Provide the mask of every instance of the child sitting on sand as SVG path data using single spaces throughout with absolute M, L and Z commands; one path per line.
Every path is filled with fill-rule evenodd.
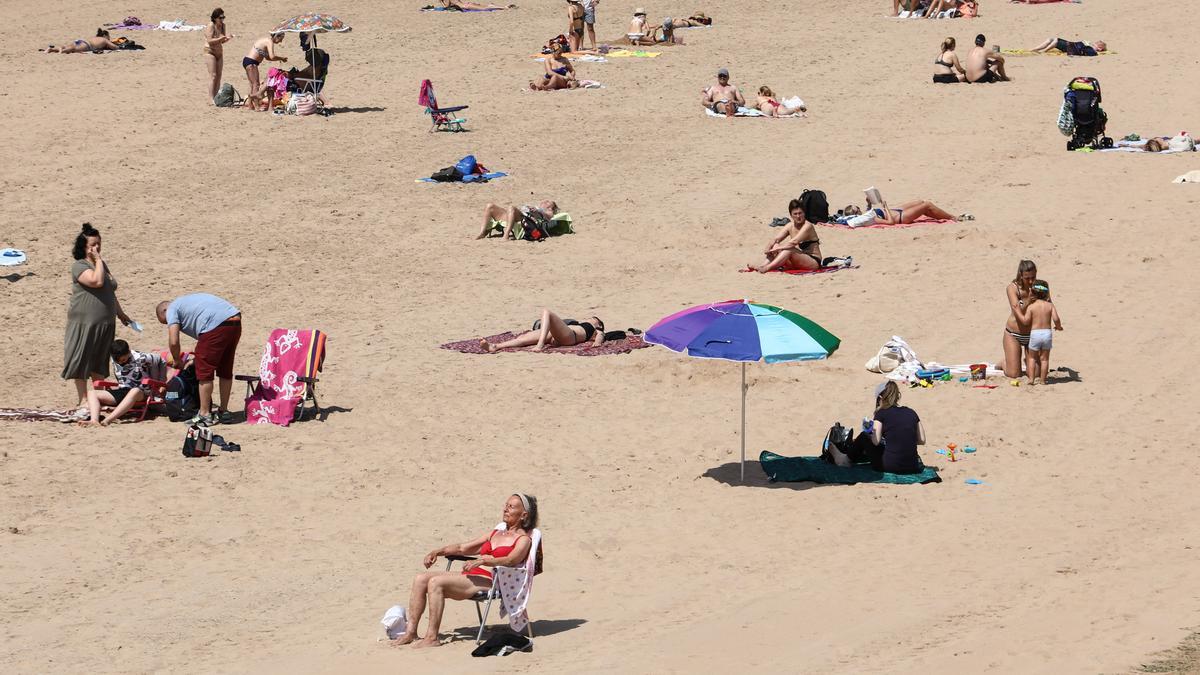
M 1054 330 L 1063 330 L 1061 320 L 1054 305 L 1050 300 L 1048 282 L 1039 279 L 1034 281 L 1031 289 L 1032 301 L 1022 308 L 1018 307 L 1023 321 L 1028 321 L 1031 326 L 1026 362 L 1026 372 L 1029 385 L 1046 384 L 1046 376 L 1049 370 L 1049 360 L 1053 338 L 1052 323 Z
M 126 341 L 118 339 L 112 342 L 110 352 L 114 365 L 114 373 L 119 386 L 112 390 L 92 390 L 88 392 L 89 420 L 80 422 L 80 426 L 106 426 L 126 413 L 133 405 L 148 398 L 149 386 L 144 384 L 142 380 L 157 375 L 162 378 L 167 366 L 160 355 L 133 351 Z M 116 406 L 102 421 L 100 418 L 100 410 L 101 406 Z

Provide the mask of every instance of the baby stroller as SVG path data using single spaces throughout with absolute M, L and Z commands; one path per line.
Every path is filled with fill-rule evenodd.
M 1107 115 L 1100 106 L 1102 98 L 1100 82 L 1096 79 L 1091 77 L 1075 77 L 1064 90 L 1064 100 L 1059 121 L 1060 132 L 1071 137 L 1067 144 L 1068 151 L 1089 147 L 1095 149 L 1113 147 L 1113 140 L 1104 135 L 1107 121 Z

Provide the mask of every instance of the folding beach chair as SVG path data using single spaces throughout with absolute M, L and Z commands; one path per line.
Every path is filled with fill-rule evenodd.
M 168 381 L 172 379 L 178 370 L 164 366 L 157 372 L 152 372 L 149 377 L 142 378 L 141 382 L 149 387 L 149 392 L 146 399 L 135 404 L 121 417 L 136 415 L 138 422 L 145 420 L 151 406 L 161 405 L 165 403 L 165 398 Z M 93 380 L 93 388 L 100 390 L 112 390 L 120 388 L 120 384 L 116 381 L 106 380 Z M 164 350 L 159 352 L 164 362 L 171 358 L 169 351 Z M 181 354 L 186 363 L 191 354 L 185 352 Z
M 435 94 L 430 79 L 422 80 L 419 96 L 419 104 L 425 107 L 425 112 L 430 115 L 432 121 L 431 132 L 444 130 L 454 132 L 464 131 L 462 125 L 468 120 L 456 116 L 453 114 L 470 107 L 465 105 L 443 108 L 438 106 Z
M 305 53 L 306 62 L 313 66 L 314 78 L 308 78 L 296 77 L 292 79 L 297 93 L 313 95 L 319 97 L 325 85 L 330 58 L 327 52 L 321 49 L 313 49 Z
M 246 382 L 247 392 L 245 402 L 246 422 L 251 424 L 270 423 L 286 426 L 293 421 L 301 421 L 309 410 L 316 416 L 321 411 L 315 390 L 319 379 L 316 374 L 323 369 L 326 337 L 322 331 L 314 329 L 275 329 L 270 335 L 265 346 L 258 375 L 236 375 L 235 380 Z
M 483 643 L 483 634 L 493 601 L 499 600 L 502 602 L 498 583 L 499 575 L 494 572 L 499 568 L 491 568 L 493 572 L 492 587 L 478 591 L 470 600 L 474 602 L 479 623 L 476 639 L 476 644 Z M 448 555 L 446 569 L 448 572 L 455 561 L 463 562 L 475 560 L 476 556 Z M 541 532 L 535 529 L 533 539 L 538 541 L 537 547 L 530 554 L 536 556 L 540 554 L 541 540 Z M 530 639 L 534 637 L 532 626 L 532 620 L 528 618 L 528 613 L 526 609 L 527 626 L 525 631 Z

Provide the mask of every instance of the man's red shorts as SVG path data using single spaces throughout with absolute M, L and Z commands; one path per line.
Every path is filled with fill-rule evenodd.
M 212 381 L 215 375 L 219 378 L 228 379 L 233 377 L 233 368 L 236 349 L 241 336 L 241 321 L 224 323 L 212 330 L 200 335 L 194 352 L 196 378 L 201 382 Z

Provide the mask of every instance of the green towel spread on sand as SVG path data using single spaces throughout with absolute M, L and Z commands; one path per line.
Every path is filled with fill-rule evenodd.
M 865 464 L 851 467 L 840 467 L 829 463 L 818 457 L 786 457 L 764 450 L 759 457 L 762 468 L 771 481 L 798 482 L 810 482 L 830 484 L 880 483 L 895 484 L 920 484 L 940 481 L 936 468 L 926 467 L 920 474 L 896 474 L 877 471 Z

